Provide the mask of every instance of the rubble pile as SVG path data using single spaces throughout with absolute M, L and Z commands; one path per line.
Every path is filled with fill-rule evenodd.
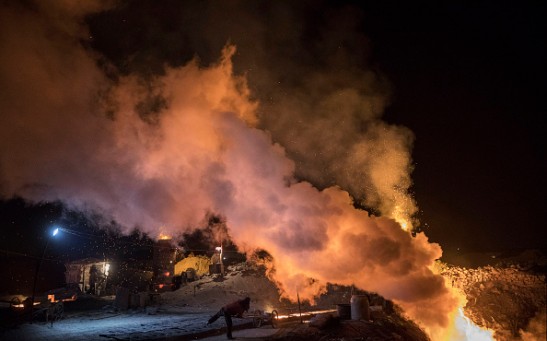
M 535 274 L 513 265 L 507 267 L 487 266 L 471 269 L 454 266 L 445 266 L 441 274 L 450 281 L 452 286 L 463 292 L 467 298 L 467 304 L 465 308 L 466 315 L 479 325 L 495 331 L 495 339 L 500 340 L 520 340 L 522 336 L 532 333 L 542 333 L 541 337 L 545 336 L 546 279 L 544 274 Z M 539 328 L 534 327 L 534 331 L 530 330 L 530 325 L 535 325 L 542 320 L 543 326 Z

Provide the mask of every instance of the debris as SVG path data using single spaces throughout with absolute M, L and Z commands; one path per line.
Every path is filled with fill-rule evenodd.
M 325 313 L 323 314 L 319 314 L 315 316 L 310 319 L 309 324 L 310 327 L 314 327 L 320 329 L 325 329 L 330 328 L 338 324 L 339 320 L 339 319 L 333 316 L 333 315 L 329 313 Z

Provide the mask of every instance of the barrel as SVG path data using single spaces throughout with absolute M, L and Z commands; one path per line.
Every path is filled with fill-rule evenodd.
M 354 320 L 366 320 L 366 321 L 370 320 L 369 305 L 368 297 L 365 295 L 352 295 L 350 302 L 351 308 L 351 319 Z

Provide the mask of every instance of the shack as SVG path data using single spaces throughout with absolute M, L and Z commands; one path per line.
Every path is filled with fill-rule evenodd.
M 67 286 L 78 286 L 81 291 L 87 293 L 97 295 L 104 294 L 108 279 L 110 268 L 110 264 L 107 260 L 103 260 L 96 258 L 86 258 L 66 263 L 65 264 L 65 277 Z

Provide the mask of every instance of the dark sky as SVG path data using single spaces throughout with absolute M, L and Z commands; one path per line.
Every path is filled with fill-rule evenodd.
M 466 5 L 454 3 L 402 2 L 302 2 L 294 6 L 287 2 L 239 2 L 215 8 L 215 3 L 198 1 L 142 1 L 130 2 L 111 11 L 86 17 L 90 30 L 90 39 L 81 43 L 101 53 L 105 65 L 111 63 L 121 75 L 136 72 L 146 75 L 159 73 L 164 65 L 180 66 L 197 55 L 203 66 L 216 60 L 228 40 L 239 48 L 234 60 L 236 71 L 248 75 L 250 88 L 268 111 L 268 98 L 282 102 L 285 90 L 306 88 L 300 75 L 326 69 L 325 74 L 342 73 L 333 84 L 354 83 L 358 77 L 368 75 L 362 70 L 372 70 L 378 79 L 371 87 L 389 102 L 382 119 L 390 124 L 409 128 L 414 134 L 412 186 L 411 190 L 419 208 L 417 217 L 430 240 L 440 243 L 447 254 L 456 250 L 497 250 L 546 247 L 545 222 L 545 159 L 542 147 L 546 104 L 541 95 L 546 88 L 545 51 L 544 35 L 547 5 L 530 2 L 513 3 L 481 2 Z M 35 208 L 17 208 L 17 214 L 6 211 L 15 204 L 3 202 L 2 219 L 3 228 L 23 213 L 43 215 L 46 221 L 56 220 Z M 299 164 L 306 165 L 305 156 L 289 148 L 288 153 Z M 333 183 L 328 174 L 314 181 L 320 187 Z M 274 141 L 284 141 L 285 136 L 278 135 L 272 123 L 271 128 Z M 271 82 L 290 84 L 286 89 L 273 88 Z M 299 169 L 299 176 L 306 178 L 306 169 Z M 343 53 L 334 53 L 340 45 Z M 254 71 L 260 68 L 274 71 Z
M 432 240 L 439 241 L 446 251 L 457 247 L 479 250 L 495 250 L 526 247 L 546 247 L 544 215 L 545 209 L 545 156 L 543 147 L 545 104 L 541 95 L 546 86 L 546 50 L 543 37 L 546 27 L 543 18 L 547 6 L 529 2 L 508 4 L 489 2 L 479 2 L 469 5 L 443 3 L 433 6 L 403 6 L 394 11 L 383 8 L 371 8 L 367 15 L 366 31 L 372 42 L 374 59 L 392 82 L 395 94 L 386 116 L 389 121 L 408 126 L 417 136 L 413 156 L 416 166 L 413 176 L 415 196 L 421 209 L 420 220 L 428 225 L 423 227 Z

